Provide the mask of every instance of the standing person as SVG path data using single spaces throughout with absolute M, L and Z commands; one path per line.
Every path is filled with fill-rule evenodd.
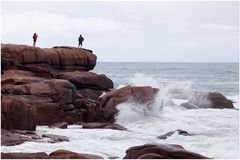
M 81 45 L 82 48 L 82 43 L 84 40 L 84 39 L 81 34 L 78 39 L 79 44 L 78 45 L 78 49 Z
M 33 36 L 33 46 L 35 47 L 36 46 L 36 42 L 38 37 L 38 34 L 34 33 Z

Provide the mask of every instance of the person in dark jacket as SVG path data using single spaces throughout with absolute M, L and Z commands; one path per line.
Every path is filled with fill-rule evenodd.
M 38 35 L 39 34 L 35 33 L 33 35 L 33 46 L 35 47 L 36 46 L 36 42 L 38 37 Z
M 78 48 L 81 47 L 82 47 L 82 43 L 84 40 L 84 39 L 81 34 L 78 39 L 79 45 L 78 43 Z

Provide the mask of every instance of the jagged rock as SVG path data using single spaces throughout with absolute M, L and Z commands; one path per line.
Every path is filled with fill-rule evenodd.
M 191 136 L 194 134 L 191 134 L 186 131 L 178 129 L 178 130 L 168 132 L 165 134 L 158 136 L 159 139 L 166 139 L 171 136 L 175 133 L 179 134 L 180 135 L 187 136 Z
M 153 101 L 156 94 L 159 90 L 160 89 L 150 87 L 148 86 L 137 87 L 133 86 L 125 86 L 125 87 L 115 90 L 113 90 L 109 92 L 103 96 L 98 99 L 97 104 L 97 105 L 90 106 L 87 108 L 88 112 L 88 122 L 114 122 L 115 120 L 114 116 L 118 113 L 116 106 L 121 103 L 126 102 L 130 99 L 135 102 L 143 104 L 146 103 Z
M 85 70 L 87 71 L 92 69 L 95 67 L 97 58 L 91 51 L 73 47 L 65 47 L 43 48 L 33 47 L 25 45 L 5 44 L 1 44 L 1 56 L 3 64 L 2 65 L 3 70 L 11 68 L 17 68 L 21 67 L 30 70 L 34 72 L 39 71 L 41 74 L 43 71 L 48 72 L 55 69 L 62 70 Z M 28 64 L 34 64 L 34 67 L 31 65 Z
M 36 153 L 1 153 L 1 158 L 4 159 L 49 159 L 48 154 L 44 152 L 38 152 Z
M 95 155 L 89 154 L 85 154 L 77 153 L 61 149 L 56 151 L 55 151 L 49 154 L 49 158 L 52 159 L 64 159 L 62 158 L 67 159 L 103 159 L 102 157 Z
M 230 109 L 234 109 L 233 102 L 225 97 L 225 96 L 219 93 L 215 92 L 211 92 L 207 93 L 198 92 L 194 94 L 193 94 L 192 98 L 187 102 L 180 105 L 188 109 L 203 108 L 209 108 L 222 109 L 226 108 Z
M 56 76 L 58 78 L 67 80 L 74 84 L 78 89 L 86 89 L 103 90 L 108 90 L 113 88 L 113 84 L 112 80 L 108 78 L 103 74 L 98 74 L 90 72 L 76 71 L 74 72 L 67 72 L 61 73 Z
M 2 126 L 1 127 L 5 129 L 11 129 L 30 130 L 35 130 L 36 128 L 37 118 L 36 120 L 37 115 L 37 111 L 35 107 L 25 101 L 23 98 L 10 96 L 4 96 L 2 97 L 1 108 L 1 122 Z
M 12 146 L 20 144 L 26 141 L 34 141 L 38 139 L 41 139 L 41 137 L 37 135 L 33 132 L 25 131 L 23 132 L 16 130 L 9 131 L 4 129 L 1 129 L 1 145 L 6 146 Z
M 69 82 L 69 81 L 57 79 L 53 79 L 51 80 L 45 80 L 41 82 L 36 83 L 26 84 L 14 86 L 12 90 L 12 94 L 19 95 L 35 95 L 40 96 L 51 97 L 54 101 L 59 103 L 60 104 L 64 104 L 73 103 L 73 91 L 75 88 L 76 87 Z
M 76 107 L 72 104 L 68 104 L 64 105 L 61 105 L 61 108 L 65 111 L 71 111 L 75 109 Z
M 35 76 L 34 74 L 28 71 L 18 70 L 7 70 L 7 72 L 6 70 L 2 76 L 1 74 L 1 84 L 2 86 L 7 85 L 15 85 L 26 84 L 40 82 L 44 80 L 45 78 Z
M 9 129 L 31 130 L 35 130 L 36 129 L 36 125 L 51 125 L 55 123 L 60 122 L 61 114 L 61 110 L 59 110 L 59 108 L 58 104 L 54 103 L 50 103 L 49 104 L 48 99 L 38 97 L 30 96 L 17 95 L 14 95 L 10 96 L 3 96 L 2 99 L 2 113 L 1 111 L 2 117 L 2 128 Z
M 77 92 L 85 98 L 89 99 L 96 100 L 103 94 L 103 91 L 101 90 L 87 89 L 83 89 L 75 91 Z
M 168 144 L 144 144 L 146 145 L 132 147 L 130 148 L 126 151 L 126 156 L 122 159 L 207 159 L 207 157 L 201 155 L 196 153 L 185 150 L 182 146 L 178 145 Z
M 1 158 L 4 159 L 103 159 L 102 157 L 95 155 L 91 154 L 87 154 L 77 153 L 61 149 L 56 151 L 55 151 L 51 153 L 48 156 L 48 154 L 44 152 L 30 153 L 1 153 Z
M 64 136 L 56 135 L 52 134 L 48 134 L 38 135 L 34 132 L 26 130 L 8 130 L 2 129 L 1 134 L 1 145 L 6 146 L 11 146 L 18 145 L 22 143 L 27 141 L 42 142 L 46 142 L 46 140 L 43 140 L 43 138 L 48 138 L 47 142 L 53 143 L 57 143 L 65 141 L 69 141 L 69 138 Z
M 82 127 L 82 128 L 91 129 L 98 129 L 96 128 L 103 129 L 107 129 L 122 130 L 127 130 L 126 128 L 118 124 L 106 123 L 94 122 L 92 123 L 78 123 L 83 126 Z
M 65 141 L 69 141 L 69 138 L 65 136 L 61 136 L 52 134 L 43 134 L 42 137 L 50 138 L 50 141 L 48 142 L 52 143 L 56 143 Z
M 60 123 L 56 123 L 49 127 L 53 128 L 56 128 L 67 129 L 68 123 L 66 122 L 58 122 Z

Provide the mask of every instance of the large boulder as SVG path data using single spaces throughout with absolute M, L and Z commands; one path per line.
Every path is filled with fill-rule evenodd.
M 60 107 L 60 105 L 56 103 L 51 103 L 51 100 L 50 100 L 46 98 L 42 98 L 37 96 L 27 95 L 8 95 L 2 97 L 2 109 L 1 113 L 2 117 L 1 122 L 2 120 L 2 128 L 9 129 L 30 130 L 34 130 L 36 129 L 36 125 L 52 125 L 58 122 L 61 122 L 61 117 L 65 115 L 64 114 Z M 78 119 L 77 118 L 76 122 L 80 120 Z
M 88 122 L 114 122 L 115 120 L 115 116 L 118 112 L 116 106 L 121 103 L 126 102 L 129 100 L 134 101 L 134 102 L 143 104 L 146 103 L 153 101 L 156 94 L 159 90 L 160 89 L 150 87 L 148 86 L 137 87 L 133 86 L 126 86 L 119 89 L 110 91 L 103 96 L 98 99 L 97 104 L 97 105 L 86 108 L 88 109 Z
M 49 159 L 48 154 L 44 152 L 30 153 L 20 153 L 16 152 L 18 153 L 1 153 L 1 158 L 4 159 Z
M 214 92 L 205 93 L 199 92 L 195 92 L 189 101 L 180 105 L 188 109 L 205 108 L 223 109 L 225 108 L 230 109 L 234 109 L 233 102 L 225 97 L 225 96 L 220 93 Z
M 69 151 L 61 149 L 56 151 L 55 151 L 49 154 L 49 158 L 52 159 L 104 159 L 101 157 L 96 155 L 90 154 L 83 154 Z
M 74 72 L 67 72 L 61 73 L 56 76 L 58 78 L 67 80 L 74 84 L 78 89 L 86 89 L 103 90 L 108 90 L 113 88 L 113 84 L 112 80 L 108 78 L 103 74 L 98 74 L 90 72 L 76 71 Z
M 73 93 L 75 88 L 76 87 L 69 82 L 70 81 L 64 80 L 56 79 L 53 79 L 49 80 L 45 80 L 37 83 L 25 84 L 21 85 L 17 85 L 12 88 L 11 93 L 15 95 L 33 95 L 37 96 L 50 97 L 54 102 L 58 102 L 60 104 L 66 104 L 73 103 Z
M 53 152 L 48 155 L 48 154 L 44 152 L 28 153 L 1 153 L 1 158 L 4 159 L 104 159 L 101 157 L 96 155 L 90 154 L 85 154 L 73 152 L 66 150 L 60 149 Z
M 201 155 L 196 153 L 185 150 L 182 146 L 178 145 L 168 144 L 144 144 L 146 145 L 132 147 L 130 148 L 126 151 L 126 156 L 122 159 L 207 159 L 207 157 Z
M 14 133 L 14 132 L 3 129 L 1 129 L 1 145 L 4 146 L 11 146 L 18 145 L 26 141 L 34 141 L 34 140 L 31 136 L 30 137 L 28 133 L 27 136 L 25 133 L 24 135 L 22 134 Z
M 3 86 L 8 85 L 12 85 L 10 86 L 15 85 L 26 84 L 40 82 L 44 80 L 45 78 L 35 76 L 32 72 L 20 70 L 8 70 L 6 71 L 5 71 L 3 75 L 1 77 L 1 85 Z
M 36 128 L 37 118 L 37 111 L 35 107 L 27 102 L 24 98 L 11 96 L 4 96 L 2 97 L 1 108 L 1 122 L 2 126 L 1 127 L 5 129 L 11 129 L 30 130 L 35 130 Z
M 59 47 L 47 48 L 43 48 L 33 47 L 25 45 L 5 44 L 1 44 L 1 51 L 2 65 L 2 69 L 5 70 L 9 68 L 16 68 L 23 67 L 36 72 L 38 71 L 41 72 L 45 71 L 48 72 L 55 69 L 66 70 L 85 70 L 87 71 L 92 69 L 95 67 L 97 58 L 92 52 L 92 51 L 80 48 L 70 47 L 65 46 Z M 34 66 L 30 65 L 34 63 Z

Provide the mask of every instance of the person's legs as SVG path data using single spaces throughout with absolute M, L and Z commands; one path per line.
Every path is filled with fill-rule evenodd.
M 33 46 L 35 47 L 36 41 L 34 40 Z

